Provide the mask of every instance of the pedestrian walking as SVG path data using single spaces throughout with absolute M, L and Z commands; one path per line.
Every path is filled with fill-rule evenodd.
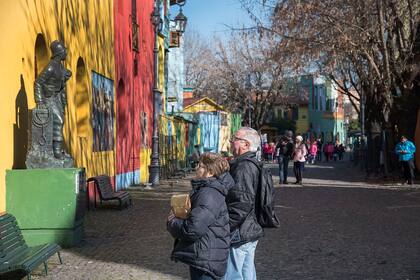
M 340 144 L 338 148 L 338 157 L 340 161 L 343 160 L 344 155 L 345 151 L 345 148 L 343 144 Z
M 293 155 L 294 167 L 294 171 L 296 179 L 296 180 L 295 184 L 302 184 L 303 173 L 304 165 L 306 160 L 305 157 L 307 153 L 306 145 L 303 142 L 303 137 L 299 135 L 295 137 L 295 145 Z
M 259 239 L 264 235 L 263 230 L 257 221 L 255 210 L 256 203 L 256 195 L 259 183 L 260 172 L 257 166 L 250 160 L 255 160 L 255 154 L 260 144 L 260 137 L 257 131 L 248 127 L 242 127 L 236 132 L 231 140 L 231 146 L 234 160 L 230 162 L 230 172 L 235 182 L 234 187 L 230 189 L 226 199 L 230 218 L 231 244 L 228 261 L 227 271 L 224 279 L 229 280 L 234 279 L 253 280 L 257 279 L 254 261 L 256 247 Z
M 289 161 L 290 161 L 293 151 L 294 146 L 292 142 L 292 139 L 285 135 L 280 140 L 276 147 L 278 153 L 279 175 L 279 184 L 287 184 L 288 170 Z
M 274 163 L 275 161 L 276 149 L 276 145 L 273 139 L 273 142 L 270 142 L 270 147 L 271 159 L 271 163 Z
M 263 144 L 263 150 L 262 148 L 263 153 L 263 157 L 265 161 L 269 161 L 269 154 L 271 154 L 271 151 L 269 143 L 267 143 L 267 142 Z
M 339 157 L 339 144 L 337 141 L 333 148 L 333 156 L 334 162 L 335 160 L 336 162 Z
M 404 184 L 407 183 L 411 185 L 413 184 L 414 178 L 414 172 L 415 168 L 414 163 L 414 154 L 416 150 L 416 148 L 414 144 L 410 141 L 403 135 L 402 135 L 400 139 L 400 142 L 396 145 L 395 149 L 395 153 L 399 156 L 399 161 L 401 162 L 403 169 L 404 180 L 405 178 Z
M 323 143 L 321 138 L 320 138 L 316 141 L 317 145 L 317 161 L 322 162 L 322 155 L 323 149 L 322 151 Z
M 229 253 L 230 241 L 229 214 L 225 200 L 229 189 L 233 187 L 234 182 L 229 172 L 229 164 L 221 155 L 214 153 L 204 153 L 200 157 L 196 175 L 196 178 L 191 181 L 192 187 L 192 191 L 190 195 L 191 203 L 191 210 L 189 216 L 185 219 L 176 218 L 172 212 L 169 214 L 167 226 L 168 230 L 176 240 L 172 254 L 172 260 L 179 261 L 190 265 L 190 275 L 192 280 L 202 280 L 219 279 L 225 275 Z
M 318 146 L 316 141 L 313 141 L 311 145 L 310 146 L 308 160 L 309 163 L 314 164 L 315 162 L 318 150 Z
M 194 147 L 193 151 L 190 157 L 191 165 L 192 168 L 196 168 L 199 162 L 199 161 L 201 154 L 199 148 L 200 147 L 197 143 Z

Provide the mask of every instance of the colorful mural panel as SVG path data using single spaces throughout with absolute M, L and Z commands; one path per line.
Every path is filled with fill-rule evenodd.
M 92 96 L 93 100 L 92 117 L 93 139 L 93 152 L 109 151 L 114 149 L 114 121 L 115 117 L 114 108 L 114 82 L 111 80 L 95 72 L 92 72 Z

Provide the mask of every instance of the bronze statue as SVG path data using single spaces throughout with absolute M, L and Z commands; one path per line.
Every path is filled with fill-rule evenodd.
M 63 151 L 63 136 L 64 114 L 67 103 L 66 87 L 66 83 L 72 75 L 71 71 L 65 68 L 62 62 L 66 59 L 67 51 L 62 42 L 55 40 L 51 45 L 52 56 L 50 61 L 35 80 L 34 87 L 34 94 L 36 106 L 32 113 L 31 149 L 28 154 L 26 164 L 28 168 L 63 167 L 73 167 L 73 161 L 69 155 Z

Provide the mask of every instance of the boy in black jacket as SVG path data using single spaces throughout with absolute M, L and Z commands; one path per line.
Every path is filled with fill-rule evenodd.
M 191 201 L 191 211 L 189 216 L 186 220 L 179 219 L 174 217 L 173 213 L 169 214 L 167 226 L 168 230 L 174 238 L 176 238 L 174 249 L 172 253 L 172 259 L 176 261 L 180 261 L 189 265 L 192 280 L 197 280 L 218 279 L 224 276 L 226 271 L 230 244 L 230 238 L 229 217 L 225 198 L 229 190 L 234 184 L 233 179 L 229 173 L 229 165 L 225 159 L 218 154 L 214 153 L 206 153 L 201 155 L 197 171 L 197 177 L 191 181 L 193 190 L 190 195 Z

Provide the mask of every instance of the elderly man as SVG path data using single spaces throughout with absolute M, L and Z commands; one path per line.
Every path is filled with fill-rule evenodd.
M 258 223 L 255 213 L 255 197 L 259 183 L 259 171 L 256 165 L 248 159 L 255 159 L 258 148 L 260 144 L 260 137 L 257 131 L 248 127 L 241 127 L 234 135 L 230 141 L 232 151 L 234 158 L 230 163 L 230 172 L 235 181 L 235 185 L 230 189 L 226 198 L 226 202 L 228 207 L 230 221 L 231 245 L 228 262 L 227 272 L 224 279 L 228 280 L 233 279 L 240 279 L 249 280 L 256 279 L 256 272 L 254 262 L 254 257 L 258 239 L 264 235 L 262 228 Z

